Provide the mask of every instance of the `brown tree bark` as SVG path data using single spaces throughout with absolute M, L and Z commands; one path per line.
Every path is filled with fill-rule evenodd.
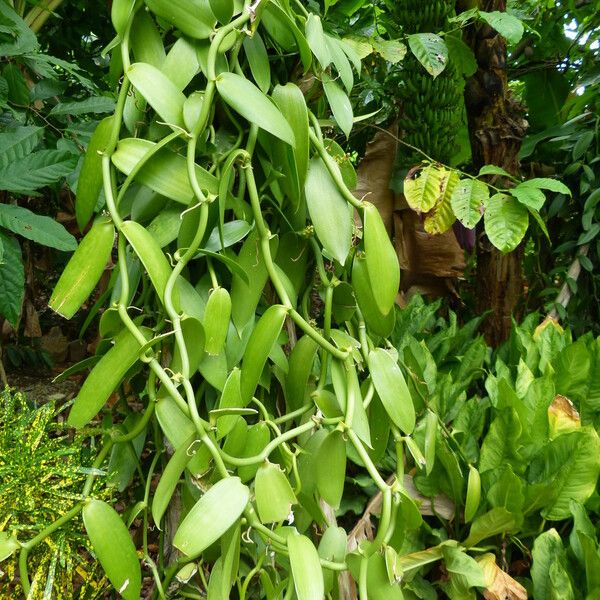
M 470 28 L 466 36 L 466 41 L 474 52 L 478 65 L 478 72 L 468 80 L 465 90 L 465 96 L 474 168 L 478 169 L 485 164 L 498 165 L 513 175 L 519 172 L 518 154 L 528 124 L 523 118 L 523 109 L 511 96 L 508 88 L 507 73 L 507 50 L 505 40 L 494 30 L 484 23 L 477 23 Z M 507 338 L 511 329 L 511 321 L 523 289 L 521 265 L 523 246 L 511 253 L 504 254 L 492 246 L 484 232 L 480 232 L 477 241 L 477 308 L 479 312 L 491 311 L 483 326 L 486 339 L 492 346 L 497 346 Z M 506 0 L 479 0 L 479 8 L 486 11 L 506 11 Z

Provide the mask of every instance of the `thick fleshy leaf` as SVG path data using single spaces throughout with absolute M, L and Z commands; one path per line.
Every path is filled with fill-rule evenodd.
M 103 183 L 102 169 L 101 165 L 102 159 L 101 155 L 105 150 L 110 138 L 113 126 L 113 117 L 108 117 L 100 122 L 94 131 L 89 143 L 80 172 L 77 184 L 76 200 L 75 204 L 77 223 L 82 232 L 93 215 Z
M 167 282 L 171 274 L 172 270 L 166 257 L 162 250 L 156 241 L 144 227 L 135 221 L 127 221 L 122 223 L 120 229 L 125 236 L 144 266 L 151 280 L 159 298 L 163 302 Z M 174 289 L 174 296 L 177 296 Z
M 504 253 L 513 251 L 519 244 L 526 233 L 529 221 L 529 214 L 526 207 L 521 204 L 515 199 L 505 194 L 498 193 L 490 198 L 486 207 L 484 217 L 485 231 L 492 244 Z
M 243 45 L 253 78 L 261 91 L 266 94 L 270 88 L 271 80 L 271 72 L 268 54 L 262 38 L 258 32 L 254 32 L 253 36 L 244 38 Z
M 363 237 L 367 269 L 370 279 L 373 284 L 373 295 L 381 313 L 387 315 L 394 305 L 399 290 L 400 280 L 400 268 L 396 252 L 392 244 L 378 209 L 372 204 L 368 202 L 363 203 Z
M 243 485 L 238 477 L 228 477 L 216 483 L 204 494 L 192 508 L 179 526 L 173 540 L 173 545 L 188 557 L 196 557 L 217 540 L 234 524 L 244 511 L 250 497 L 250 491 L 247 486 Z
M 115 232 L 113 222 L 102 216 L 85 236 L 64 269 L 55 287 L 49 302 L 51 308 L 66 319 L 72 318 L 95 288 L 101 276 L 105 269 L 113 248 Z
M 210 7 L 213 13 L 217 18 L 221 24 L 227 24 L 231 19 L 234 13 L 234 0 L 209 0 Z
M 314 361 L 318 347 L 317 343 L 309 335 L 303 335 L 295 345 L 289 357 L 289 369 L 285 387 L 286 400 L 288 408 L 292 411 L 301 407 L 304 403 L 307 390 L 308 381 L 313 368 Z
M 100 500 L 92 499 L 85 504 L 82 512 L 84 524 L 94 552 L 113 586 L 125 600 L 139 600 L 141 589 L 141 570 L 136 550 L 127 528 L 119 516 L 112 507 Z
M 315 158 L 310 161 L 305 191 L 309 213 L 316 233 L 326 252 L 343 265 L 349 253 L 352 241 L 352 219 L 348 204 L 336 186 L 321 158 Z
M 156 15 L 164 19 L 173 25 L 183 33 L 195 39 L 208 39 L 213 32 L 216 21 L 209 4 L 206 0 L 145 0 L 146 6 Z
M 136 181 L 173 200 L 188 205 L 195 197 L 189 181 L 187 171 L 186 158 L 167 149 L 163 148 L 146 161 L 144 165 L 135 176 Z M 120 141 L 116 151 L 111 158 L 115 166 L 126 175 L 130 174 L 144 157 L 146 153 L 154 148 L 155 144 L 144 139 L 127 138 Z M 196 174 L 200 187 L 208 193 L 216 196 L 218 192 L 218 181 L 214 176 L 198 165 L 196 165 Z
M 0 228 L 0 240 L 3 250 L 2 260 L 0 262 L 0 314 L 16 327 L 20 317 L 24 294 L 25 276 L 20 245 L 16 238 L 6 235 Z
M 330 107 L 332 111 L 334 119 L 347 138 L 352 130 L 354 118 L 352 106 L 349 97 L 339 85 L 327 74 L 323 72 L 322 77 L 323 87 Z
M 320 17 L 314 13 L 310 13 L 306 21 L 305 29 L 306 33 L 306 38 L 312 52 L 319 62 L 322 69 L 326 69 L 332 62 L 332 58 L 323 29 L 322 23 Z
M 448 49 L 443 39 L 439 36 L 433 33 L 417 33 L 408 36 L 408 43 L 411 50 L 417 59 L 434 79 L 443 72 L 447 65 L 448 61 Z
M 211 292 L 206 306 L 204 318 L 204 328 L 206 336 L 205 349 L 208 354 L 215 355 L 219 354 L 222 350 L 227 336 L 230 320 L 231 312 L 231 299 L 229 293 L 225 288 L 219 287 Z
M 317 451 L 315 458 L 316 466 L 316 480 L 318 492 L 325 501 L 333 508 L 339 508 L 344 489 L 346 470 L 346 443 L 340 431 L 332 431 L 324 440 Z
M 268 132 L 291 145 L 295 146 L 294 134 L 290 126 L 277 107 L 263 92 L 248 80 L 234 73 L 221 73 L 217 78 L 216 84 L 219 93 L 226 103 L 248 121 L 257 125 Z
M 415 426 L 415 410 L 406 381 L 396 361 L 391 354 L 382 348 L 376 348 L 369 353 L 369 368 L 375 389 L 387 413 L 396 426 L 400 428 L 407 435 L 411 434 Z
M 255 488 L 255 496 L 258 514 L 262 523 L 274 523 L 283 521 L 290 516 L 292 505 L 296 504 L 297 500 L 286 475 L 279 465 L 266 461 L 257 471 L 254 484 Z
M 298 600 L 322 600 L 324 596 L 324 588 L 323 575 L 320 564 L 318 552 L 310 540 L 310 539 L 303 535 L 290 534 L 287 539 L 288 550 L 295 590 Z
M 239 368 L 235 367 L 229 375 L 225 383 L 218 406 L 220 410 L 240 408 L 243 407 L 241 395 L 240 380 L 241 372 Z M 220 417 L 217 422 L 217 439 L 221 439 L 231 431 L 235 426 L 237 419 L 236 415 Z
M 395 319 L 395 309 L 390 310 L 387 315 L 383 315 L 379 310 L 378 306 L 373 296 L 372 285 L 368 274 L 366 260 L 362 254 L 354 258 L 352 269 L 352 277 L 351 282 L 358 305 L 362 313 L 368 328 L 373 333 L 382 337 L 386 337 L 390 335 L 394 327 Z
M 267 359 L 280 333 L 287 314 L 287 309 L 281 305 L 273 305 L 268 308 L 258 321 L 249 339 L 244 356 L 241 375 L 241 395 L 244 406 L 248 404 L 254 394 Z
M 152 501 L 152 514 L 154 522 L 159 529 L 161 529 L 161 520 L 168 507 L 171 499 L 183 472 L 193 456 L 192 449 L 192 445 L 197 437 L 193 433 L 183 444 L 179 446 L 169 460 L 161 476 Z
M 464 514 L 464 520 L 467 524 L 475 515 L 479 506 L 481 495 L 481 480 L 478 469 L 471 465 L 469 467 L 469 473 Z
M 63 251 L 74 251 L 77 247 L 77 243 L 74 237 L 60 224 L 50 217 L 38 215 L 27 209 L 16 205 L 8 204 L 0 204 L 0 226 L 16 234 L 42 245 L 54 248 Z
M 197 47 L 185 37 L 180 37 L 173 45 L 166 56 L 161 66 L 161 70 L 175 85 L 180 90 L 184 90 L 194 77 L 200 71 L 200 66 Z
M 130 38 L 135 60 L 141 63 L 146 63 L 158 68 L 161 68 L 165 59 L 165 51 L 161 36 L 155 23 L 149 12 L 141 10 L 137 12 L 131 28 Z
M 471 229 L 475 227 L 481 218 L 483 213 L 484 207 L 489 198 L 489 189 L 486 184 L 478 180 L 469 179 L 465 179 L 458 182 L 451 195 L 451 205 L 456 217 L 466 228 Z
M 115 30 L 119 36 L 123 35 L 130 15 L 134 5 L 134 0 L 113 0 L 111 7 L 111 20 Z
M 161 119 L 169 125 L 184 128 L 183 111 L 183 106 L 186 100 L 185 96 L 177 87 L 161 70 L 147 63 L 133 63 L 127 72 L 127 76 L 131 82 L 157 113 Z
M 113 346 L 100 360 L 94 367 L 86 379 L 77 396 L 71 409 L 68 419 L 68 426 L 80 428 L 86 425 L 104 406 L 127 372 L 139 359 L 140 344 L 126 328 L 116 338 Z M 145 333 L 148 338 L 150 331 L 145 329 Z

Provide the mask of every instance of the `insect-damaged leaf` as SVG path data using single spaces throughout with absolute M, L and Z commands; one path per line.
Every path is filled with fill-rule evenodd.
M 447 65 L 448 61 L 448 49 L 443 39 L 438 35 L 431 33 L 417 33 L 408 36 L 409 47 L 417 59 L 431 76 L 435 78 L 443 72 Z

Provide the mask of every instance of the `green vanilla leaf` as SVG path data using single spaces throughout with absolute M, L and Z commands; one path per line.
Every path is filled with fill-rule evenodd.
M 203 551 L 220 538 L 239 518 L 245 509 L 250 497 L 250 491 L 247 486 L 243 485 L 238 477 L 228 477 L 221 480 L 214 485 L 204 494 L 200 498 L 188 513 L 179 526 L 173 540 L 173 545 L 189 558 L 198 557 Z
M 113 508 L 104 502 L 93 498 L 85 504 L 82 512 L 84 524 L 94 552 L 113 586 L 125 600 L 139 600 L 141 591 L 141 570 L 136 550 L 127 528 L 120 517 Z

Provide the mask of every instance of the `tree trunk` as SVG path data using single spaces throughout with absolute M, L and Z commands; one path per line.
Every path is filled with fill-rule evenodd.
M 527 125 L 522 115 L 524 109 L 512 98 L 508 89 L 507 72 L 507 52 L 505 40 L 494 30 L 486 24 L 478 23 L 467 32 L 466 40 L 474 52 L 478 65 L 478 72 L 466 83 L 465 98 L 474 166 L 477 170 L 486 164 L 497 165 L 513 175 L 519 172 L 518 155 Z M 512 253 L 503 254 L 491 245 L 485 233 L 480 231 L 477 242 L 477 308 L 479 312 L 491 311 L 483 326 L 486 339 L 492 346 L 497 346 L 507 338 L 510 332 L 512 318 L 523 288 L 521 265 L 523 250 L 522 245 Z M 486 11 L 506 11 L 506 0 L 480 0 L 479 7 Z

